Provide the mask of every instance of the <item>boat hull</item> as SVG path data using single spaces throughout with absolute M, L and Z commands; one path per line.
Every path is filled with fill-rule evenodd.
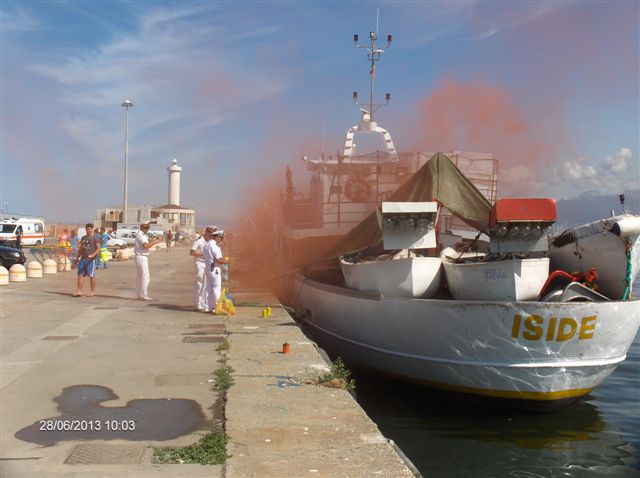
M 564 403 L 584 395 L 597 386 L 624 360 L 640 324 L 640 305 L 638 301 L 586 303 L 495 302 L 389 298 L 361 293 L 315 281 L 298 274 L 292 278 L 295 295 L 291 301 L 322 346 L 339 355 L 353 365 L 405 380 L 464 393 L 517 400 L 524 402 Z
M 385 296 L 410 298 L 415 297 L 431 297 L 437 293 L 440 287 L 442 263 L 441 258 L 431 257 L 410 257 L 405 258 L 372 262 L 350 263 L 341 258 L 340 265 L 347 287 L 361 291 L 378 293 Z

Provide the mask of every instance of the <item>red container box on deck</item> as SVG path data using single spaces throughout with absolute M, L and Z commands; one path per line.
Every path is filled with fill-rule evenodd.
M 528 199 L 498 199 L 490 211 L 489 227 L 493 227 L 496 223 L 511 222 L 555 222 L 557 217 L 557 209 L 555 199 L 547 198 L 530 198 Z

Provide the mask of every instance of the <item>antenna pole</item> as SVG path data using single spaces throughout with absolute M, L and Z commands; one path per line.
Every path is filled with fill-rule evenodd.
M 368 106 L 369 108 L 368 114 L 370 115 L 370 120 L 373 121 L 375 111 L 384 104 L 377 104 L 374 102 L 375 90 L 375 65 L 377 61 L 379 61 L 384 50 L 376 47 L 377 32 L 371 31 L 369 34 L 370 46 L 361 46 L 359 43 L 359 35 L 354 33 L 354 40 L 356 48 L 365 48 L 368 53 L 368 60 L 370 60 L 370 97 Z M 386 48 L 390 47 L 392 40 L 392 36 L 388 34 Z M 356 104 L 358 104 L 358 96 L 357 92 L 353 92 L 353 97 Z M 390 101 L 390 96 L 387 92 L 386 97 L 386 104 Z M 378 27 L 376 24 L 376 31 Z
M 370 109 L 369 109 L 371 120 L 372 122 L 374 119 L 374 99 L 375 77 L 375 41 L 376 37 L 373 31 L 370 35 L 371 43 L 370 55 L 371 59 L 370 80 Z

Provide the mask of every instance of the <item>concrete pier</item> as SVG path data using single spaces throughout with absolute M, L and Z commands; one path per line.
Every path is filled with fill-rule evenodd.
M 73 299 L 75 270 L 4 287 L 0 291 L 1 370 L 0 415 L 1 422 L 0 477 L 124 477 L 302 477 L 416 476 L 347 391 L 319 386 L 311 382 L 329 367 L 314 343 L 307 339 L 283 308 L 265 291 L 233 291 L 239 306 L 236 315 L 229 318 L 195 312 L 192 308 L 192 260 L 185 247 L 152 253 L 150 294 L 155 300 L 148 302 L 135 300 L 135 269 L 133 261 L 111 262 L 108 270 L 98 272 L 96 296 Z M 225 465 L 154 464 L 152 447 L 181 446 L 196 442 L 202 435 L 223 422 L 229 439 L 227 450 L 230 456 Z M 127 417 L 136 419 L 136 430 L 63 432 L 51 434 L 39 429 L 50 420 L 84 419 L 123 423 Z M 214 373 L 223 358 L 232 369 L 233 382 L 224 405 L 213 387 Z M 262 319 L 262 306 L 273 306 L 273 316 Z M 291 353 L 282 353 L 282 343 L 290 343 Z M 220 345 L 226 336 L 228 349 Z

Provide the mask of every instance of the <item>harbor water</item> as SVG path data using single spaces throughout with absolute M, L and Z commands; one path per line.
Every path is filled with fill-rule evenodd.
M 426 478 L 488 477 L 539 478 L 573 477 L 578 478 L 605 477 L 640 478 L 640 334 L 629 351 L 627 359 L 603 384 L 582 400 L 556 412 L 548 413 L 528 413 L 463 401 L 431 390 L 356 372 L 358 401 L 387 437 L 394 441 Z M 640 293 L 640 288 L 634 288 L 636 298 Z

